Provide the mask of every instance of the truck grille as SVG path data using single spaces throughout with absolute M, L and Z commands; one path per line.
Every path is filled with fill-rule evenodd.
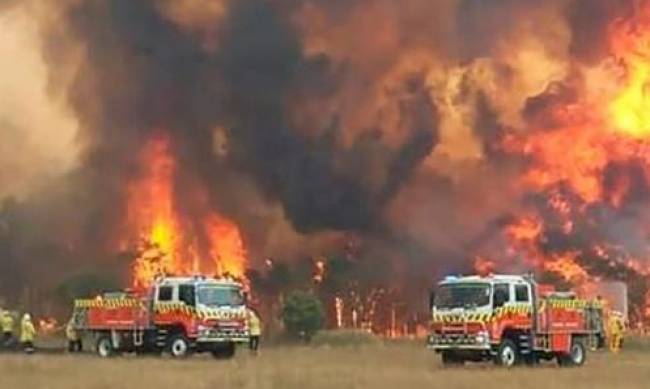
M 246 329 L 239 327 L 220 327 L 218 326 L 213 330 L 215 334 L 219 336 L 230 337 L 235 337 L 248 336 L 248 332 Z
M 436 348 L 471 347 L 475 346 L 481 348 L 489 347 L 489 340 L 485 334 L 450 333 L 444 332 L 446 333 L 433 333 L 429 336 L 428 343 L 429 347 Z
M 228 325 L 228 323 L 217 323 L 211 327 L 209 331 L 201 334 L 199 338 L 200 341 L 211 341 L 234 340 L 244 341 L 248 339 L 249 335 L 248 328 L 237 323 L 233 323 L 232 325 Z
M 465 334 L 444 334 L 446 335 L 433 336 L 432 339 L 434 344 L 470 344 L 475 343 L 475 336 L 469 336 Z

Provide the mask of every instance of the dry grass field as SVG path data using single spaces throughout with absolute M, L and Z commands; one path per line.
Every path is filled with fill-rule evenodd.
M 137 358 L 129 356 L 106 360 L 89 355 L 78 356 L 60 355 L 0 355 L 0 388 L 93 389 L 124 388 L 156 389 L 175 388 L 295 388 L 299 389 L 326 388 L 346 389 L 350 388 L 397 389 L 424 388 L 524 388 L 528 389 L 581 388 L 650 388 L 650 347 L 637 341 L 621 354 L 614 356 L 607 353 L 591 353 L 586 366 L 572 369 L 561 369 L 550 363 L 538 367 L 503 370 L 487 364 L 476 364 L 461 368 L 443 368 L 434 354 L 415 343 L 378 344 L 352 347 L 298 347 L 278 346 L 265 349 L 259 357 L 253 357 L 242 351 L 235 359 L 228 361 L 217 361 L 207 357 L 198 356 L 184 361 L 175 361 L 165 358 Z

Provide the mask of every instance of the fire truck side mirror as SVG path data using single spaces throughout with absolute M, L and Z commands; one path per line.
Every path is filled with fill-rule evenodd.
M 431 311 L 433 309 L 435 301 L 435 291 L 431 290 L 429 294 L 429 310 Z

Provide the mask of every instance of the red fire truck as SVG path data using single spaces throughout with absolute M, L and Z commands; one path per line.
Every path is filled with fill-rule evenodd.
M 602 304 L 598 301 L 579 299 L 572 292 L 557 293 L 552 287 L 537 284 L 532 276 L 494 275 L 487 277 L 474 276 L 458 277 L 446 277 L 431 294 L 431 307 L 432 319 L 428 347 L 441 354 L 443 364 L 461 364 L 467 361 L 479 361 L 492 360 L 497 364 L 509 367 L 522 362 L 533 364 L 541 360 L 556 359 L 561 366 L 581 366 L 586 360 L 587 349 L 602 344 L 602 337 L 604 333 Z
M 93 334 L 96 340 L 96 351 L 102 357 L 108 357 L 120 352 L 153 353 L 167 352 L 174 357 L 182 358 L 194 352 L 211 352 L 216 358 L 233 357 L 236 343 L 246 343 L 250 340 L 247 322 L 246 298 L 242 284 L 232 280 L 198 277 L 171 277 L 159 278 L 147 290 L 110 293 L 91 299 L 76 300 L 74 304 L 73 320 L 74 326 L 79 332 Z

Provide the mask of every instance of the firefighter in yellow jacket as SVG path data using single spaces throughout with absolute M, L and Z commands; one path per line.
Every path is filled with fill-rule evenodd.
M 34 353 L 34 340 L 36 335 L 36 331 L 35 327 L 32 322 L 31 317 L 29 313 L 25 313 L 22 318 L 21 322 L 21 326 L 20 341 L 23 347 L 23 350 L 27 353 Z
M 248 324 L 250 335 L 249 347 L 250 351 L 254 354 L 258 353 L 259 346 L 261 334 L 261 321 L 256 311 L 251 308 L 250 307 L 247 311 L 248 319 Z
M 616 311 L 612 311 L 609 316 L 608 321 L 608 340 L 610 352 L 611 351 L 615 353 L 619 352 L 622 346 L 623 339 L 625 328 L 623 317 L 621 313 Z
M 5 347 L 7 347 L 11 345 L 13 338 L 14 323 L 14 319 L 12 314 L 9 310 L 4 310 L 0 319 L 0 325 L 2 332 L 3 337 L 2 342 Z
M 81 352 L 83 348 L 82 341 L 80 336 L 74 324 L 74 320 L 72 317 L 68 322 L 65 330 L 68 343 L 68 351 L 72 353 L 77 352 Z

